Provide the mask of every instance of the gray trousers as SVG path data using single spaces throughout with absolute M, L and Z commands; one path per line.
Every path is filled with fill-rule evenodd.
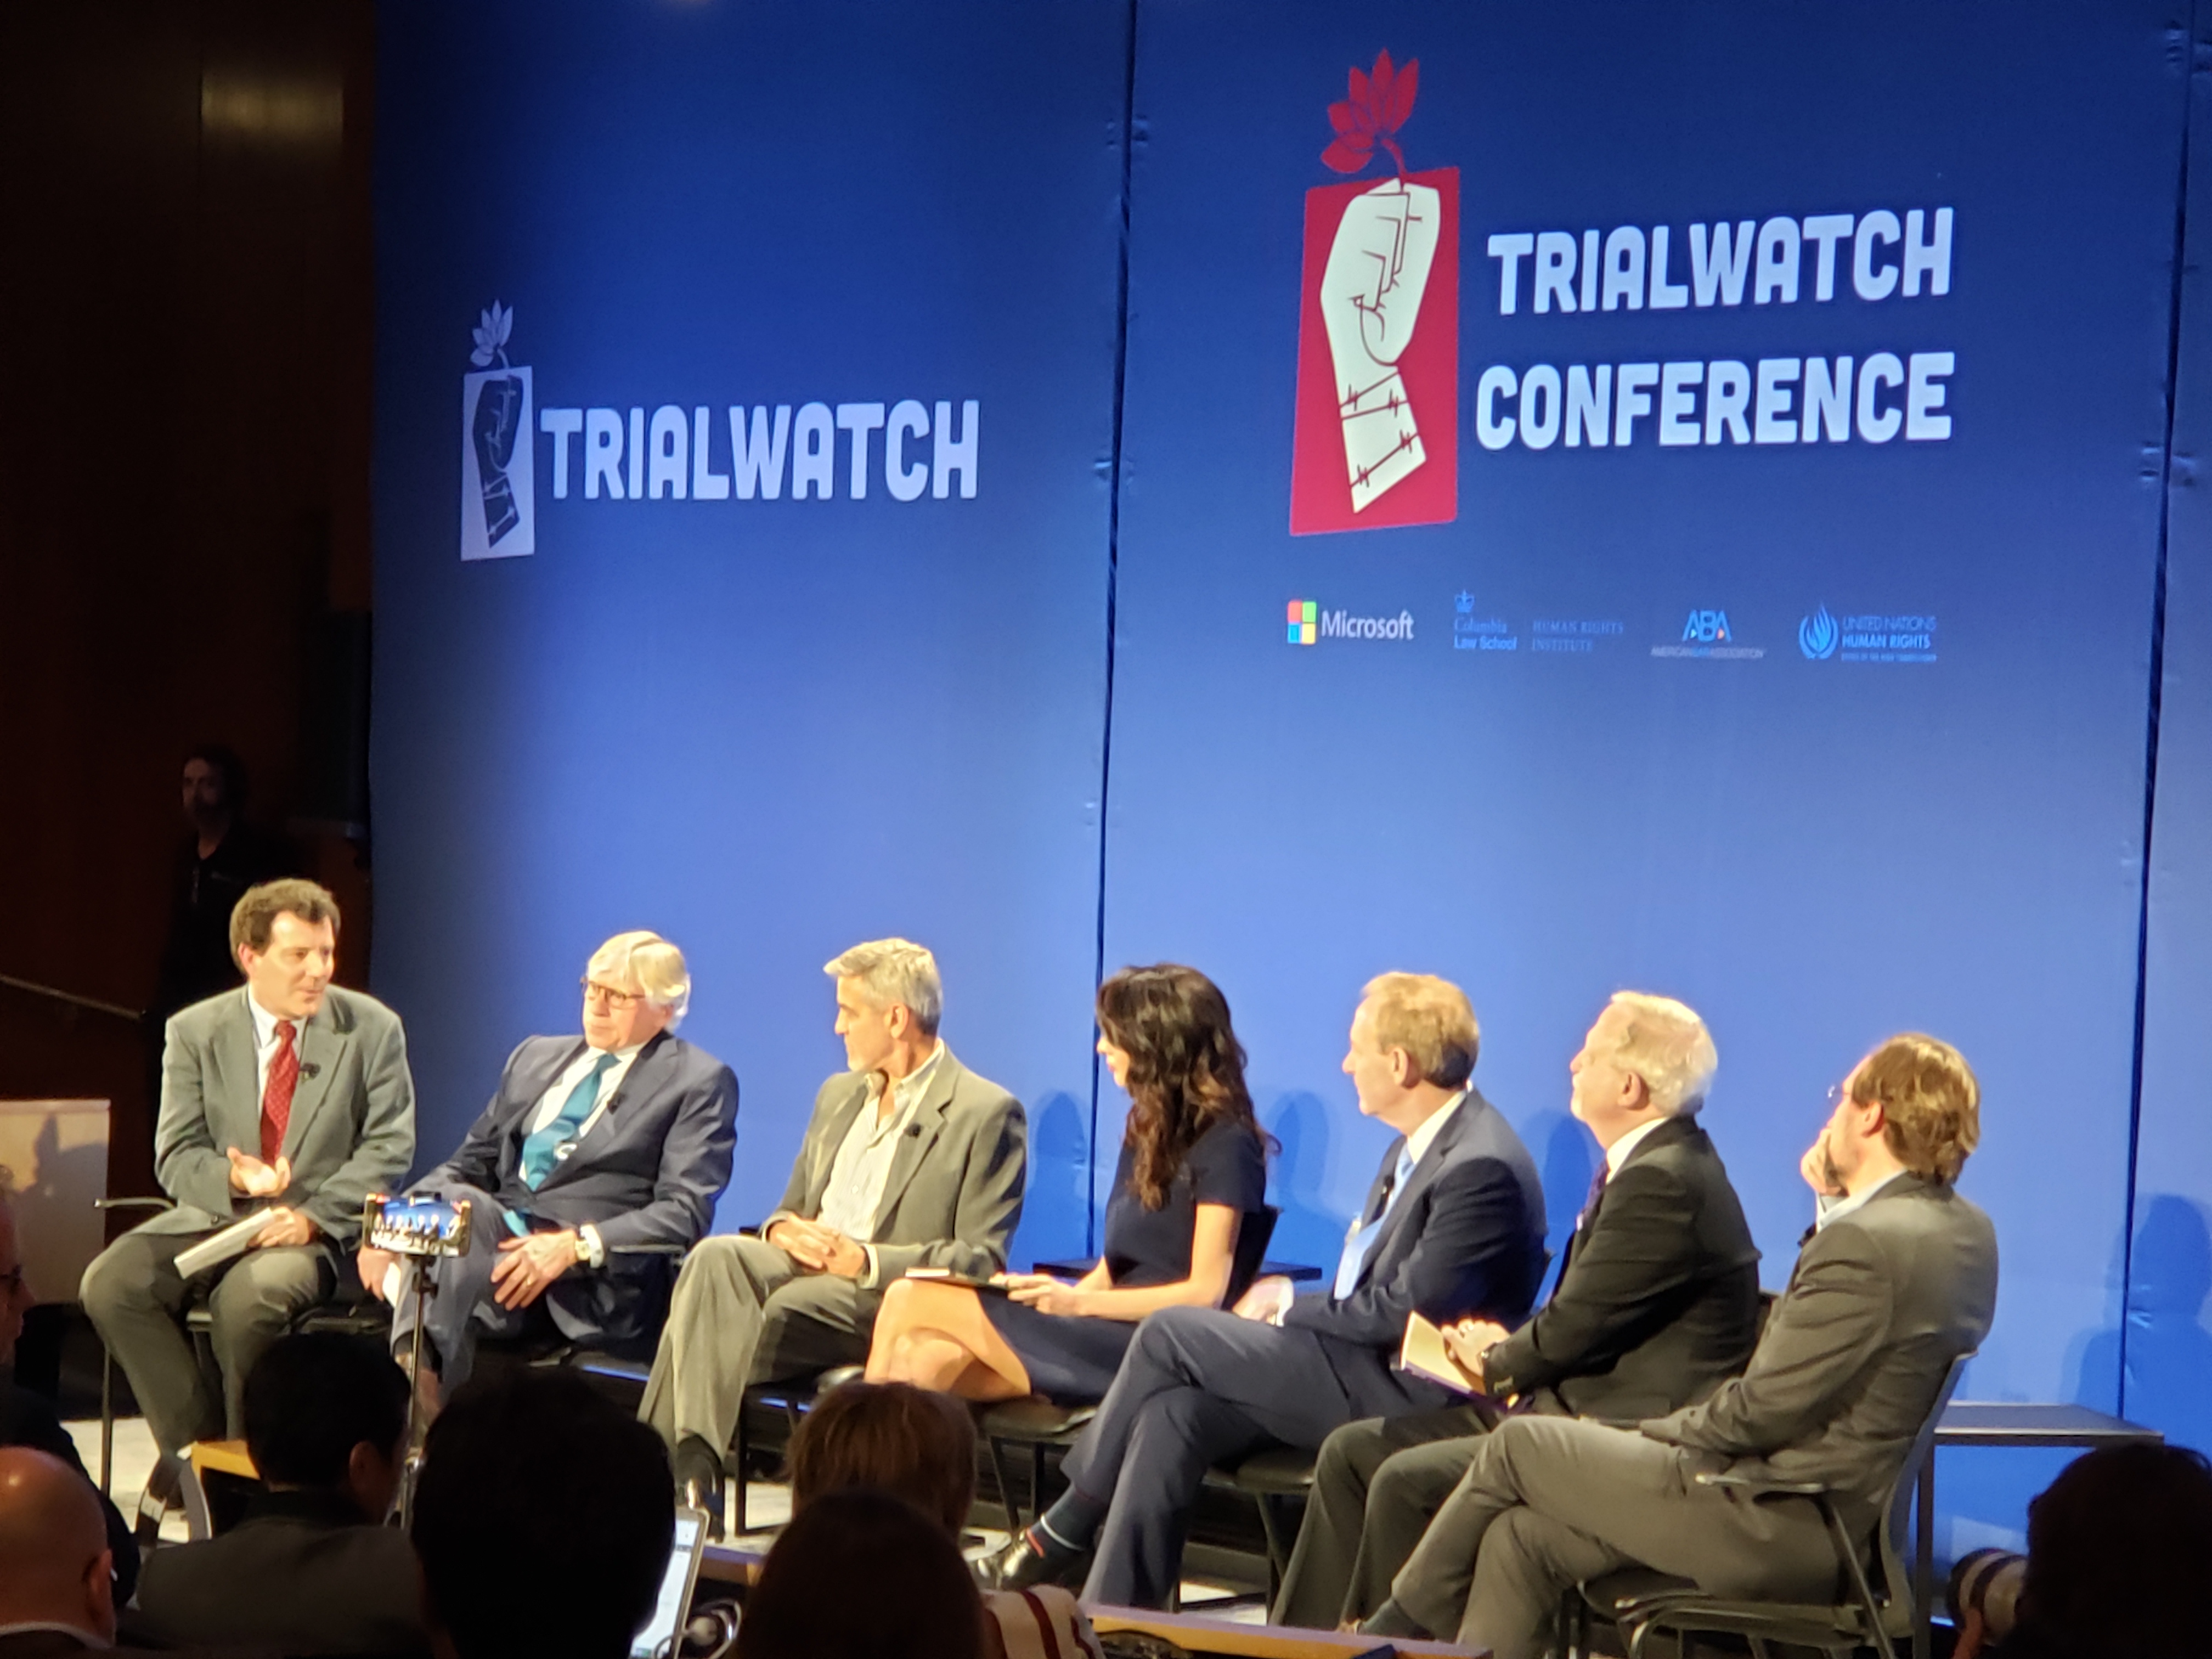
M 1271 1617 L 1275 1624 L 1327 1631 L 1368 1618 L 1390 1596 L 1392 1582 L 1472 1462 L 1485 1427 L 1484 1415 L 1472 1405 L 1395 1418 L 1369 1419 L 1346 1425 L 1330 1434 L 1321 1448 L 1301 1528 Z
M 1826 1599 L 1834 1595 L 1840 1569 L 1817 1508 L 1808 1498 L 1757 1498 L 1695 1484 L 1692 1474 L 1723 1460 L 1584 1419 L 1532 1415 L 1508 1419 L 1480 1441 L 1468 1469 L 1397 1577 L 1392 1595 L 1398 1607 L 1431 1632 L 1503 1659 L 1538 1659 L 1548 1644 L 1563 1592 L 1574 1584 L 1632 1564 L 1690 1578 L 1714 1595 L 1765 1599 Z
M 253 1249 L 188 1279 L 176 1272 L 175 1257 L 208 1236 L 150 1233 L 142 1229 L 126 1234 L 106 1248 L 88 1268 L 80 1291 L 88 1315 L 128 1380 L 160 1449 L 179 1453 L 198 1438 L 243 1438 L 242 1389 L 252 1365 L 301 1313 L 328 1297 L 336 1285 L 336 1261 L 328 1243 Z M 189 1306 L 204 1298 L 211 1316 L 210 1346 L 216 1376 L 207 1376 L 182 1322 Z
M 785 1252 L 754 1237 L 717 1235 L 705 1238 L 689 1254 L 675 1288 L 639 1414 L 674 1450 L 685 1437 L 698 1437 L 720 1454 L 729 1447 L 738 1425 L 744 1391 L 751 1382 L 787 1379 L 865 1359 L 882 1294 L 842 1277 L 804 1272 Z

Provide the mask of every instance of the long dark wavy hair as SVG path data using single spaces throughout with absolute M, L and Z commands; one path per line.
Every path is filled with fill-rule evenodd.
M 1243 1126 L 1265 1149 L 1269 1139 L 1258 1123 L 1244 1078 L 1245 1053 L 1234 1032 L 1226 999 L 1207 976 L 1187 966 L 1163 963 L 1121 969 L 1101 984 L 1096 1006 L 1097 1024 L 1107 1041 L 1129 1055 L 1127 1086 L 1132 1103 L 1124 1137 L 1134 1149 L 1134 1185 L 1140 1202 L 1147 1210 L 1159 1210 L 1191 1146 L 1212 1123 L 1225 1117 Z

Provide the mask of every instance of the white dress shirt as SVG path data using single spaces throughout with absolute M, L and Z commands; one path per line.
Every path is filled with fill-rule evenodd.
M 1823 1230 L 1830 1224 L 1861 1208 L 1907 1172 L 1901 1171 L 1858 1194 L 1837 1197 L 1816 1195 L 1815 1231 Z
M 1615 1176 L 1633 1151 L 1658 1127 L 1671 1120 L 1662 1115 L 1638 1126 L 1624 1134 L 1605 1150 L 1608 1182 Z
M 865 1247 L 872 1243 L 897 1146 L 945 1052 L 940 1041 L 916 1069 L 891 1085 L 892 1109 L 887 1115 L 881 1111 L 884 1085 L 879 1073 L 870 1078 L 867 1097 L 833 1159 L 817 1219 Z M 867 1249 L 870 1277 L 875 1273 L 874 1251 Z

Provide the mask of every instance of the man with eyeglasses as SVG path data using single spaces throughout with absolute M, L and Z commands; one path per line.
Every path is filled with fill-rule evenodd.
M 643 1337 L 666 1290 L 668 1258 L 635 1246 L 690 1246 L 705 1234 L 732 1170 L 738 1085 L 729 1066 L 673 1034 L 690 1004 L 690 981 L 681 951 L 655 933 L 638 930 L 611 937 L 590 958 L 583 980 L 581 1036 L 528 1037 L 510 1055 L 495 1094 L 452 1158 L 416 1183 L 411 1193 L 471 1206 L 468 1253 L 416 1264 L 381 1249 L 362 1249 L 356 1264 L 364 1287 L 394 1304 L 393 1352 L 404 1361 L 413 1353 L 416 1300 L 410 1275 L 419 1264 L 433 1281 L 423 1329 L 426 1364 L 416 1386 L 427 1407 L 467 1378 L 479 1340 L 553 1334 L 569 1341 L 616 1346 Z

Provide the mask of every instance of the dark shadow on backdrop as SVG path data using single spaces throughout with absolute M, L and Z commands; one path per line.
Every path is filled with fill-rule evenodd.
M 1013 1243 L 1010 1264 L 1025 1268 L 1037 1260 L 1078 1259 L 1085 1255 L 1091 1159 L 1086 1124 L 1087 1111 L 1069 1093 L 1057 1092 L 1043 1097 L 1030 1116 L 1028 1185 L 1022 1224 Z
M 2125 1290 L 2125 1331 L 2115 1328 L 2094 1334 L 2083 1346 L 2073 1396 L 2082 1403 L 2102 1407 L 2101 1381 L 2117 1373 L 2121 1376 L 2121 1415 L 2162 1429 L 2170 1442 L 2212 1449 L 2212 1334 L 2201 1318 L 2208 1294 L 2212 1294 L 2212 1227 L 2202 1206 L 2181 1195 L 2153 1194 L 2142 1206 L 2142 1220 L 2133 1238 L 2130 1281 Z
M 1331 1135 L 1328 1109 L 1316 1094 L 1300 1091 L 1280 1097 L 1261 1121 L 1280 1146 L 1269 1170 L 1268 1200 L 1281 1211 L 1267 1253 L 1273 1260 L 1309 1263 L 1328 1269 L 1338 1260 L 1349 1217 L 1334 1208 L 1324 1194 L 1323 1182 L 1328 1170 Z

